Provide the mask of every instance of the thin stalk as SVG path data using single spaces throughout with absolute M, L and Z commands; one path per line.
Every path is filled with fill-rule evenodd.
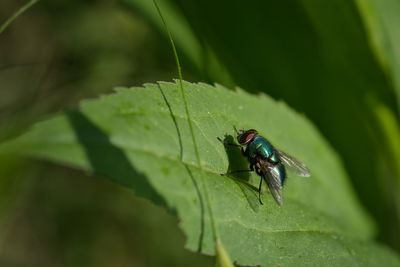
M 194 133 L 191 119 L 184 90 L 183 85 L 183 81 L 180 63 L 175 45 L 168 27 L 166 22 L 156 1 L 157 0 L 152 0 L 158 12 L 170 40 L 174 55 L 178 71 L 181 92 L 186 113 L 188 120 L 189 127 L 192 138 L 195 153 L 198 166 L 199 166 L 201 177 L 204 193 L 206 199 L 207 207 L 210 213 L 210 217 L 212 228 L 214 241 L 216 245 L 218 238 L 217 229 L 213 213 L 209 196 L 207 189 L 203 170 L 201 164 L 198 148 Z
M 32 0 L 30 1 L 20 8 L 9 18 L 0 26 L 0 34 L 20 15 L 28 9 L 37 2 L 39 1 L 37 0 Z

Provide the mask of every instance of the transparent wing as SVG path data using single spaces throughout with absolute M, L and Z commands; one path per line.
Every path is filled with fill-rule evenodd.
M 264 175 L 263 176 L 264 179 L 267 184 L 268 187 L 275 200 L 278 204 L 280 206 L 284 205 L 283 204 L 282 187 L 280 174 L 268 163 L 266 161 L 265 164 L 261 164 L 261 168 Z
M 275 149 L 276 152 L 285 166 L 286 166 L 288 170 L 297 175 L 304 177 L 308 177 L 310 176 L 310 172 L 306 165 L 295 158 L 289 155 L 284 152 L 277 149 Z

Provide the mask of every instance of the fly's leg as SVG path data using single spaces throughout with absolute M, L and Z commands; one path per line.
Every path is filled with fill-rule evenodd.
M 260 169 L 260 167 L 259 169 L 256 165 L 255 172 L 258 173 L 256 174 L 260 176 L 260 182 L 258 190 L 259 194 L 259 201 L 262 206 L 263 204 L 263 203 L 261 199 L 261 192 L 263 179 L 263 175 Z
M 263 177 L 263 175 L 260 169 L 258 168 L 255 169 L 256 174 L 260 176 L 261 177 Z
M 226 176 L 236 173 L 251 172 L 255 171 L 253 170 L 249 169 L 251 170 L 237 170 L 225 173 L 221 173 L 220 175 L 222 176 Z
M 254 171 L 254 165 L 255 167 L 254 163 L 251 162 L 250 165 L 250 170 Z
M 245 150 L 242 145 L 237 144 L 233 143 L 228 143 L 222 140 L 221 138 L 217 137 L 217 141 L 218 139 L 222 144 L 230 146 L 239 147 L 241 148 L 241 152 L 243 156 L 248 157 L 247 149 Z
M 259 196 L 259 201 L 262 206 L 263 204 L 263 203 L 261 199 L 261 191 L 263 178 L 261 175 L 260 179 L 259 190 L 258 188 Z
M 244 157 L 248 157 L 247 149 L 246 151 L 242 146 L 241 148 L 241 152 Z
M 250 169 L 248 170 L 237 170 L 225 173 L 221 173 L 220 175 L 222 176 L 226 176 L 236 173 L 251 172 L 255 171 L 254 170 L 254 164 L 252 163 L 250 163 Z
M 260 176 L 260 182 L 258 190 L 259 194 L 259 201 L 262 206 L 263 204 L 263 203 L 261 199 L 261 191 L 262 187 L 263 175 L 261 172 L 261 171 L 257 166 L 255 170 L 256 173 L 258 173 L 256 174 Z

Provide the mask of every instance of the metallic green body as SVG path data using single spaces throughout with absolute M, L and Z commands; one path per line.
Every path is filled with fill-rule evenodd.
M 262 156 L 263 158 L 268 159 L 272 163 L 277 163 L 281 161 L 279 159 L 275 152 L 275 150 L 271 143 L 269 142 L 264 138 L 260 136 L 258 136 L 253 139 L 253 141 L 248 144 L 248 154 L 250 158 L 255 158 L 257 154 L 258 155 Z
M 286 177 L 286 170 L 283 164 L 281 163 L 277 163 L 279 164 L 274 165 L 270 171 L 270 172 L 274 172 L 278 174 L 278 177 L 280 177 L 281 185 L 283 185 Z

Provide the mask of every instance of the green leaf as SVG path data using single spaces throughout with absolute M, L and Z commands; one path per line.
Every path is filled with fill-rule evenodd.
M 400 2 L 395 0 L 380 1 L 378 0 L 357 0 L 355 2 L 359 9 L 366 28 L 370 44 L 376 56 L 386 73 L 393 83 L 397 98 L 397 108 L 400 115 L 400 51 L 399 47 L 400 43 L 400 33 L 398 29 L 400 25 L 400 18 L 398 15 L 400 11 Z
M 283 103 L 274 101 L 265 95 L 252 96 L 240 90 L 233 92 L 218 85 L 214 87 L 204 84 L 193 84 L 185 82 L 185 89 L 210 197 L 220 238 L 232 259 L 240 264 L 261 264 L 285 266 L 302 265 L 372 265 L 376 264 L 395 265 L 400 263 L 393 253 L 369 241 L 373 233 L 371 223 L 355 197 L 339 159 L 329 145 L 307 119 L 293 111 Z M 177 84 L 163 82 L 159 84 L 146 84 L 144 88 L 118 88 L 116 93 L 96 100 L 84 101 L 78 111 L 62 113 L 51 119 L 38 123 L 27 133 L 0 146 L 0 153 L 18 153 L 48 159 L 106 176 L 118 183 L 131 188 L 139 195 L 167 207 L 181 219 L 181 227 L 187 235 L 187 248 L 209 254 L 215 254 L 215 250 L 208 213 L 204 200 L 198 169 L 184 109 Z M 301 178 L 290 174 L 284 190 L 284 205 L 280 209 L 266 189 L 263 194 L 264 206 L 259 206 L 256 187 L 259 178 L 254 174 L 234 177 L 223 177 L 218 174 L 230 170 L 249 167 L 237 148 L 225 147 L 215 138 L 218 136 L 232 142 L 234 138 L 233 124 L 240 128 L 256 128 L 277 147 L 296 157 L 308 165 L 313 175 L 309 178 Z

